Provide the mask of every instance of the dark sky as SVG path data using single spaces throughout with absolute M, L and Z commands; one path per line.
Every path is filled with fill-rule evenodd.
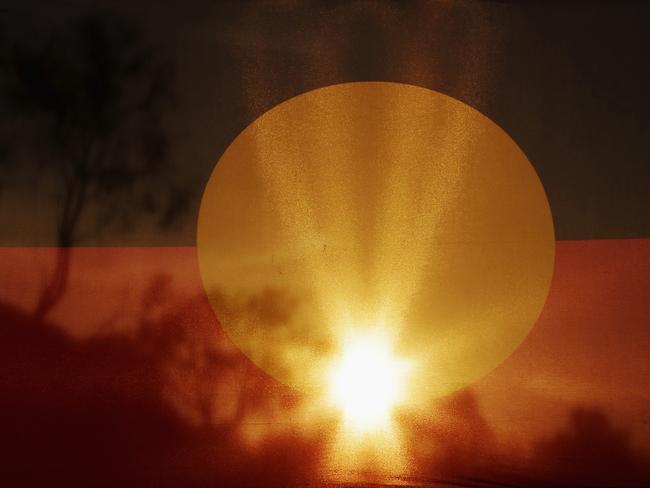
M 650 71 L 647 61 L 649 7 L 634 4 L 556 5 L 491 2 L 272 2 L 266 3 L 226 2 L 141 2 L 128 6 L 121 2 L 61 2 L 3 1 L 0 16 L 8 43 L 27 38 L 37 42 L 85 13 L 132 18 L 141 24 L 144 38 L 154 46 L 158 54 L 174 63 L 176 100 L 164 117 L 171 145 L 165 177 L 186 190 L 190 198 L 187 208 L 171 227 L 159 228 L 147 213 L 126 229 L 98 228 L 94 207 L 85 211 L 77 243 L 84 245 L 194 245 L 196 216 L 203 187 L 219 156 L 246 125 L 281 101 L 314 88 L 348 81 L 383 80 L 415 84 L 437 90 L 470 104 L 499 124 L 521 147 L 535 167 L 546 190 L 552 210 L 558 239 L 614 239 L 650 236 L 649 204 L 650 162 L 647 147 Z M 20 160 L 21 169 L 6 178 L 0 202 L 0 245 L 53 245 L 55 203 L 58 199 L 50 173 L 27 158 Z

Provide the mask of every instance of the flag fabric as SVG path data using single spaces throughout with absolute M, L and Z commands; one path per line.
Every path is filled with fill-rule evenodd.
M 0 478 L 6 486 L 207 486 L 310 486 L 360 484 L 427 486 L 643 486 L 650 484 L 650 216 L 650 163 L 647 150 L 650 69 L 646 62 L 650 8 L 640 4 L 503 2 L 184 2 L 116 4 L 112 2 L 50 4 L 33 0 L 26 2 L 5 1 L 0 9 L 1 93 L 0 148 L 0 431 L 2 435 Z M 326 400 L 311 396 L 246 349 L 231 333 L 228 313 L 218 314 L 222 298 L 206 290 L 197 235 L 203 194 L 237 137 L 280 104 L 317 89 L 360 82 L 386 82 L 431 90 L 481 113 L 515 143 L 538 176 L 552 218 L 554 259 L 547 295 L 523 342 L 472 383 L 393 416 L 400 433 L 399 449 L 378 455 L 372 445 L 346 451 L 337 417 L 317 413 Z M 258 322 L 285 340 L 301 342 L 286 328 L 296 300 L 266 285 L 223 309 Z M 229 282 L 258 279 L 256 267 L 243 259 L 226 261 Z M 351 147 L 406 147 L 406 134 L 397 139 L 354 143 Z M 308 238 L 321 256 L 337 255 L 336 241 Z M 291 209 L 305 203 L 298 189 L 277 193 Z M 231 221 L 246 225 L 246 196 Z M 331 175 L 334 165 L 321 170 L 311 190 Z M 231 234 L 216 226 L 216 250 Z M 287 278 L 263 274 L 263 283 L 275 283 Z M 366 171 L 353 188 L 367 188 Z M 329 203 L 346 194 L 336 186 Z M 285 251 L 280 240 L 272 245 L 278 256 Z M 378 127 L 395 122 L 379 115 Z M 265 198 L 251 192 L 251 206 Z M 371 197 L 359 191 L 360 206 Z M 283 138 L 271 132 L 269 145 Z M 291 355 L 288 363 L 305 364 Z

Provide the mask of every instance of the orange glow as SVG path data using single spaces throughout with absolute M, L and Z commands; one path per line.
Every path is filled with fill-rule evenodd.
M 410 367 L 409 361 L 393 355 L 391 340 L 384 334 L 378 333 L 349 333 L 343 342 L 341 355 L 330 367 L 328 376 L 329 398 L 342 412 L 345 430 L 355 432 L 365 432 L 390 429 L 391 410 L 405 400 L 405 388 Z

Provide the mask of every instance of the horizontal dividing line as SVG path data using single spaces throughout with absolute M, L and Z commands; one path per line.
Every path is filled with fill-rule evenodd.
M 116 244 L 79 244 L 71 246 L 65 246 L 74 249 L 103 249 L 107 248 L 112 249 L 197 249 L 196 244 L 181 244 L 177 245 L 165 244 L 142 244 L 134 245 L 128 244 L 124 245 Z M 642 241 L 650 241 L 650 236 L 646 237 L 610 238 L 574 239 L 556 239 L 555 243 L 578 243 L 601 242 L 619 242 Z M 512 244 L 532 242 L 528 240 L 522 240 L 520 241 L 457 241 L 433 242 L 432 244 L 450 245 L 457 244 Z M 61 246 L 49 245 L 35 245 L 27 244 L 0 243 L 0 250 L 5 249 L 57 249 Z

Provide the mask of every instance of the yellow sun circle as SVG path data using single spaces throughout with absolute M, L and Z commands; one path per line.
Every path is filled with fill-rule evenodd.
M 302 390 L 319 389 L 343 336 L 352 329 L 390 331 L 396 353 L 413 363 L 411 395 L 416 400 L 444 395 L 479 379 L 505 359 L 521 343 L 537 319 L 549 289 L 554 259 L 554 230 L 547 198 L 533 167 L 514 141 L 497 125 L 472 107 L 441 93 L 412 85 L 384 82 L 358 82 L 330 86 L 304 93 L 280 104 L 259 117 L 234 140 L 218 162 L 208 182 L 200 206 L 197 234 L 198 256 L 203 283 L 217 317 L 232 341 L 256 364 L 281 381 Z

